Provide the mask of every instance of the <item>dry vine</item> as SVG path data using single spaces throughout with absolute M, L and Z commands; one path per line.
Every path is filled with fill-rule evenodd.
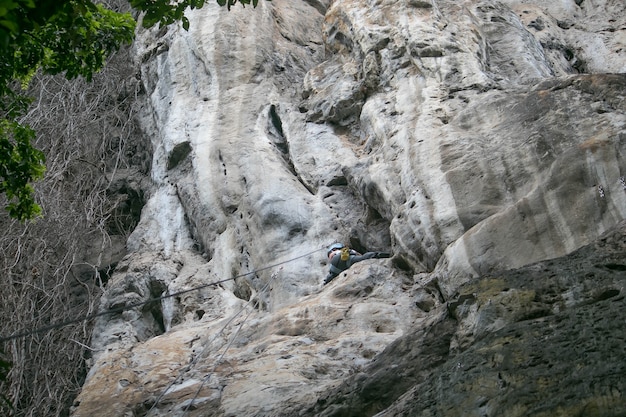
M 25 225 L 13 220 L 3 211 L 0 215 L 0 318 L 0 332 L 2 336 L 76 318 L 94 312 L 108 269 L 114 267 L 108 255 L 117 240 L 123 242 L 135 224 L 137 207 L 130 209 L 127 194 L 116 192 L 114 183 L 120 172 L 139 171 L 137 153 L 150 153 L 137 144 L 138 131 L 133 121 L 134 105 L 138 84 L 133 77 L 129 50 L 117 54 L 101 74 L 96 75 L 90 84 L 80 79 L 69 82 L 60 76 L 37 76 L 32 92 L 35 100 L 25 121 L 37 131 L 37 147 L 46 152 L 47 168 L 45 179 L 36 185 L 37 200 L 43 209 L 43 218 Z M 84 380 L 89 353 L 90 323 L 79 323 L 48 332 L 13 340 L 0 347 L 4 359 L 12 364 L 6 382 L 0 381 L 0 393 L 12 403 L 13 409 L 0 401 L 0 415 L 31 416 L 67 416 L 72 402 Z

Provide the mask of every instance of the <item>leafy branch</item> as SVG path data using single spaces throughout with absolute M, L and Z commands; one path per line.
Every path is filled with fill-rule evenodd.
M 4 194 L 8 200 L 5 205 L 11 216 L 22 221 L 34 218 L 41 214 L 41 208 L 35 200 L 31 183 L 41 178 L 45 169 L 45 156 L 31 145 L 35 137 L 34 131 L 21 121 L 31 101 L 24 91 L 37 70 L 47 74 L 64 73 L 67 80 L 82 76 L 88 81 L 104 66 L 107 59 L 124 44 L 130 44 L 134 38 L 136 23 L 130 12 L 120 13 L 93 0 L 0 0 L 0 56 L 4 57 L 0 70 L 0 194 Z M 130 6 L 143 13 L 142 26 L 167 25 L 179 21 L 185 29 L 189 29 L 189 21 L 184 14 L 187 9 L 202 8 L 206 0 L 129 0 Z M 259 0 L 217 0 L 218 4 L 229 9 L 236 4 L 257 6 Z

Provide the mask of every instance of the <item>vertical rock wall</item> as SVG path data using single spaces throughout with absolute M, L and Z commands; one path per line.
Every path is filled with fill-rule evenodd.
M 548 3 L 536 1 L 355 0 L 319 1 L 273 0 L 252 8 L 235 7 L 229 12 L 210 2 L 203 8 L 189 13 L 190 31 L 173 26 L 141 33 L 135 48 L 145 91 L 142 122 L 154 149 L 152 181 L 140 223 L 127 243 L 128 255 L 111 279 L 101 308 L 135 305 L 165 294 L 173 296 L 100 319 L 94 332 L 92 369 L 72 415 L 87 416 L 107 403 L 104 415 L 183 415 L 186 405 L 194 405 L 187 415 L 286 415 L 318 400 L 323 392 L 361 369 L 394 340 L 411 330 L 425 328 L 445 315 L 438 306 L 452 298 L 462 284 L 479 275 L 562 256 L 590 242 L 626 218 L 625 105 L 624 3 L 618 0 Z M 327 287 L 319 288 L 326 271 L 324 247 L 337 240 L 361 250 L 393 250 L 393 259 L 359 263 Z

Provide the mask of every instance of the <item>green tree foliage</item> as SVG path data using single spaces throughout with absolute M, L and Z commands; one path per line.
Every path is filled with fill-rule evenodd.
M 30 143 L 34 136 L 34 131 L 28 127 L 7 119 L 0 119 L 0 176 L 3 180 L 0 184 L 0 191 L 5 193 L 10 202 L 6 207 L 11 216 L 22 220 L 40 214 L 40 209 L 33 199 L 33 189 L 29 182 L 34 179 L 42 178 L 44 171 L 44 156 L 42 152 L 32 147 Z
M 129 14 L 120 14 L 87 0 L 0 0 L 0 55 L 2 59 L 0 66 L 0 192 L 4 193 L 8 201 L 6 208 L 12 216 L 22 220 L 33 218 L 41 212 L 34 199 L 31 182 L 43 177 L 45 156 L 31 145 L 36 133 L 28 126 L 19 122 L 26 111 L 30 101 L 24 94 L 22 89 L 38 69 L 51 74 L 65 72 L 67 79 L 82 76 L 88 79 L 103 66 L 108 56 L 124 43 L 131 43 L 134 34 L 135 22 Z
M 32 145 L 35 135 L 32 128 L 19 122 L 28 107 L 30 100 L 23 92 L 32 76 L 39 70 L 49 74 L 65 73 L 68 80 L 80 76 L 90 80 L 93 74 L 101 69 L 109 56 L 121 46 L 132 42 L 136 23 L 130 13 L 119 13 L 91 0 L 0 0 L 0 105 L 0 194 L 5 194 L 7 201 L 5 207 L 13 217 L 23 220 L 35 218 L 42 211 L 33 196 L 32 182 L 42 177 L 45 170 L 45 156 Z M 143 27 L 150 27 L 157 24 L 165 25 L 180 21 L 186 30 L 189 26 L 189 20 L 183 15 L 186 9 L 201 8 L 205 0 L 129 0 L 131 6 L 141 13 Z M 259 0 L 217 0 L 218 4 L 229 8 L 237 3 L 256 6 Z

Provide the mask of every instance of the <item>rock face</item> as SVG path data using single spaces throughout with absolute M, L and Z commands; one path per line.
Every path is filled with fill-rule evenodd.
M 396 340 L 364 369 L 318 400 L 317 404 L 302 415 L 321 416 L 357 416 L 364 415 L 391 416 L 410 415 L 443 416 L 528 416 L 618 416 L 626 414 L 626 400 L 624 396 L 626 368 L 623 327 L 623 313 L 625 307 L 624 286 L 626 282 L 626 222 L 622 222 L 618 227 L 595 242 L 565 257 L 545 261 L 515 270 L 490 274 L 460 287 L 456 295 L 447 304 L 435 309 L 429 322 Z
M 626 7 L 621 0 L 542 2 L 529 0 L 507 1 L 273 0 L 252 8 L 221 9 L 212 2 L 188 14 L 190 31 L 173 26 L 140 34 L 135 53 L 145 91 L 141 122 L 154 150 L 151 181 L 139 224 L 127 242 L 128 253 L 108 282 L 101 309 L 128 307 L 124 312 L 102 316 L 95 326 L 90 373 L 73 409 L 72 416 L 112 416 L 471 415 L 622 415 L 626 413 L 623 324 L 625 268 L 626 154 Z M 392 259 L 360 262 L 325 287 L 320 287 L 327 270 L 324 248 L 337 240 L 362 251 L 392 250 Z

